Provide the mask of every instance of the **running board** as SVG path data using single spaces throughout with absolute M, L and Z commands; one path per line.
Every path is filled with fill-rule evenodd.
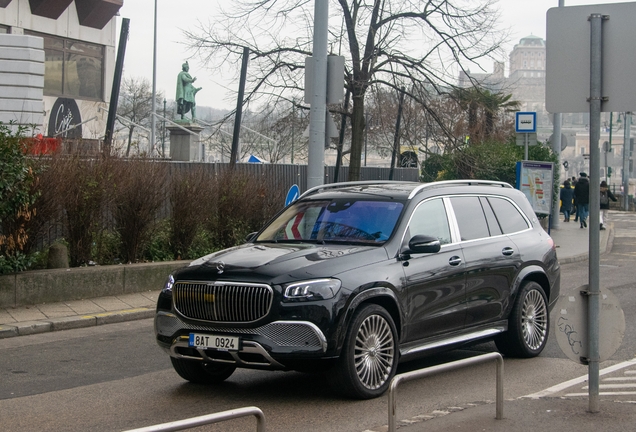
M 493 336 L 506 331 L 508 329 L 503 325 L 501 326 L 493 327 L 486 329 L 449 338 L 402 349 L 400 351 L 401 356 L 405 356 L 439 348 L 453 345 L 472 341 Z

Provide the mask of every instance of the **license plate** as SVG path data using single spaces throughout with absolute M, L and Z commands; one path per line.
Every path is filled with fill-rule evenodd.
M 190 333 L 189 338 L 189 345 L 190 347 L 206 349 L 213 349 L 225 351 L 238 351 L 240 348 L 240 337 L 225 336 L 209 334 Z

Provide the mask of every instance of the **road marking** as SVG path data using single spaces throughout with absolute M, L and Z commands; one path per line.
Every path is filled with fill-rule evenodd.
M 629 389 L 636 388 L 636 384 L 600 384 L 598 389 Z M 585 390 L 590 388 L 588 387 L 590 386 L 584 386 L 581 388 Z
M 627 391 L 623 392 L 599 392 L 599 396 L 613 396 L 632 395 L 636 395 L 636 392 L 632 392 Z M 568 393 L 570 394 L 565 394 L 565 397 L 584 397 L 590 395 L 587 393 Z
M 573 379 L 554 386 L 538 392 L 520 397 L 523 398 L 538 399 L 542 397 L 546 397 L 562 391 L 568 388 L 587 381 L 589 375 L 585 375 L 578 378 Z M 636 365 L 636 359 L 635 359 L 620 363 L 604 369 L 599 372 L 600 376 L 628 367 Z
M 602 380 L 604 381 L 636 381 L 636 377 L 609 377 L 611 378 L 606 378 Z M 630 371 L 626 371 L 625 374 L 626 374 Z

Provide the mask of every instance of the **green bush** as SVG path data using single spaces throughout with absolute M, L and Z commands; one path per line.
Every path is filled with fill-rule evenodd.
M 34 205 L 39 194 L 37 187 L 38 171 L 33 159 L 27 156 L 27 147 L 24 137 L 27 128 L 0 123 L 0 268 L 0 273 L 6 273 L 24 270 L 29 267 L 30 259 L 24 252 L 28 241 L 27 222 L 37 213 Z

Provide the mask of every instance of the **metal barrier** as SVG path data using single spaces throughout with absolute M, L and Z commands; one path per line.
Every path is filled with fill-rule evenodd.
M 390 385 L 388 397 L 389 398 L 388 411 L 388 432 L 396 432 L 395 417 L 397 409 L 396 400 L 397 387 L 401 382 L 432 375 L 442 372 L 486 362 L 492 360 L 496 360 L 496 419 L 503 419 L 503 359 L 500 353 L 490 353 L 444 364 L 418 370 L 398 375 L 393 378 Z
M 165 423 L 147 427 L 125 431 L 128 432 L 161 432 L 178 431 L 215 423 L 247 416 L 254 415 L 257 420 L 257 432 L 266 432 L 265 421 L 265 417 L 262 411 L 256 407 L 246 407 L 192 418 L 173 422 Z

